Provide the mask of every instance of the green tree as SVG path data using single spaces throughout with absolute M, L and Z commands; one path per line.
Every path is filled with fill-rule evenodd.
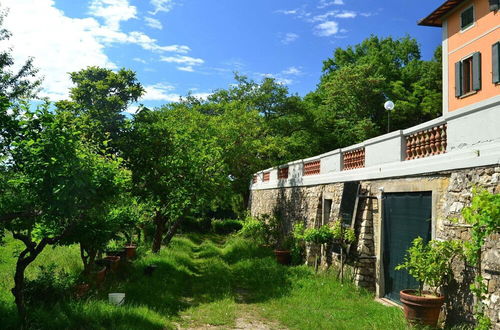
M 70 73 L 71 80 L 76 86 L 70 89 L 70 101 L 63 101 L 58 103 L 58 107 L 70 110 L 87 119 L 88 123 L 88 128 L 85 132 L 92 140 L 100 142 L 110 140 L 114 148 L 117 143 L 125 124 L 125 116 L 122 114 L 132 102 L 136 102 L 144 93 L 145 91 L 141 84 L 137 81 L 135 72 L 123 68 L 115 72 L 109 69 L 97 67 L 89 67 L 76 72 Z
M 25 324 L 27 315 L 24 294 L 24 274 L 26 267 L 34 261 L 47 245 L 62 244 L 70 237 L 76 237 L 85 233 L 78 230 L 89 227 L 85 223 L 99 207 L 111 201 L 116 195 L 122 180 L 119 170 L 119 162 L 114 159 L 98 154 L 93 146 L 82 139 L 73 115 L 65 111 L 49 110 L 49 104 L 45 104 L 35 110 L 30 110 L 29 104 L 21 103 L 14 108 L 2 107 L 0 117 L 10 117 L 11 125 L 14 129 L 2 136 L 6 147 L 2 153 L 0 165 L 0 232 L 11 231 L 14 238 L 24 243 L 24 248 L 17 257 L 13 293 L 21 321 Z
M 333 57 L 326 60 L 323 67 L 323 75 L 316 91 L 307 96 L 305 100 L 313 114 L 315 123 L 314 134 L 320 141 L 321 152 L 357 143 L 363 140 L 385 133 L 387 124 L 387 113 L 383 105 L 388 98 L 395 102 L 396 108 L 391 113 L 391 130 L 407 128 L 441 115 L 441 48 L 437 49 L 434 58 L 430 61 L 421 60 L 420 48 L 416 40 L 409 37 L 394 39 L 390 37 L 382 39 L 375 36 L 371 36 L 359 44 L 345 49 L 337 48 Z
M 145 202 L 154 205 L 155 211 L 154 219 L 155 225 L 155 234 L 152 248 L 153 252 L 158 252 L 163 241 L 167 245 L 186 216 L 214 207 L 225 199 L 229 186 L 228 172 L 222 158 L 222 150 L 218 144 L 214 132 L 214 126 L 208 121 L 200 113 L 179 105 L 174 104 L 154 111 L 143 109 L 134 118 L 131 129 L 128 133 L 125 153 L 128 164 L 131 169 L 135 192 Z
M 271 78 L 266 78 L 258 83 L 236 73 L 235 78 L 236 83 L 227 89 L 218 89 L 205 101 L 188 97 L 183 104 L 187 107 L 195 110 L 206 116 L 206 120 L 214 122 L 218 144 L 223 150 L 224 161 L 232 178 L 233 198 L 239 201 L 237 207 L 240 211 L 245 208 L 249 196 L 248 187 L 253 173 L 261 169 L 292 160 L 306 157 L 315 152 L 315 139 L 311 130 L 313 118 L 301 98 L 296 95 L 290 95 L 286 86 Z

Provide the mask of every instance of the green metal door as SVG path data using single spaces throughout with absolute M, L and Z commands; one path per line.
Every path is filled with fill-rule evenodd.
M 383 257 L 385 297 L 399 303 L 399 290 L 418 288 L 418 282 L 411 277 L 405 270 L 400 270 L 396 271 L 394 268 L 403 261 L 407 250 L 413 240 L 419 236 L 423 238 L 426 243 L 431 239 L 431 224 L 432 192 L 410 192 L 408 193 L 389 193 L 384 195 L 383 204 Z

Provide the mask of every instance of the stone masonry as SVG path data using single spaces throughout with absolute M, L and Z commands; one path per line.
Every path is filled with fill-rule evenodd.
M 471 203 L 473 186 L 494 193 L 500 193 L 500 167 L 486 167 L 482 168 L 444 172 L 423 176 L 366 181 L 361 182 L 362 195 L 377 196 L 381 190 L 385 192 L 432 191 L 433 199 L 433 238 L 442 240 L 457 239 L 466 241 L 470 238 L 469 227 L 460 220 L 460 211 Z M 254 215 L 279 213 L 286 222 L 290 231 L 294 223 L 302 222 L 308 227 L 316 227 L 322 224 L 322 198 L 332 199 L 330 219 L 338 219 L 343 189 L 343 183 L 261 190 L 252 190 L 250 198 L 250 212 Z M 377 251 L 381 251 L 379 234 L 380 228 L 379 203 L 377 199 L 360 199 L 355 226 L 357 241 L 351 249 L 348 264 L 357 285 L 373 290 L 383 281 L 378 270 L 380 257 Z M 468 266 L 461 260 L 454 260 L 454 277 L 444 291 L 447 297 L 446 310 L 447 323 L 451 324 L 472 321 L 472 309 L 474 298 L 469 289 L 475 270 Z M 481 270 L 488 287 L 488 293 L 486 301 L 487 313 L 494 325 L 495 329 L 500 329 L 500 235 L 496 234 L 489 237 L 483 251 Z M 321 267 L 327 267 L 338 262 L 338 255 L 326 247 L 322 247 Z M 313 264 L 312 256 L 320 250 L 318 247 L 308 247 L 308 263 Z M 459 219 L 458 223 L 450 219 Z

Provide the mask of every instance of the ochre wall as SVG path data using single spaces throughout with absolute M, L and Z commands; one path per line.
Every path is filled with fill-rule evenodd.
M 495 12 L 489 11 L 489 5 L 487 0 L 474 0 L 466 2 L 455 10 L 447 19 L 448 45 L 448 110 L 450 112 L 458 109 L 498 95 L 500 95 L 500 84 L 492 84 L 492 45 L 500 40 L 500 11 Z M 459 98 L 455 97 L 455 63 L 479 51 L 481 54 L 481 71 L 482 83 L 481 90 L 474 94 Z M 474 5 L 475 19 L 475 25 L 463 31 L 460 30 L 460 13 L 472 4 Z

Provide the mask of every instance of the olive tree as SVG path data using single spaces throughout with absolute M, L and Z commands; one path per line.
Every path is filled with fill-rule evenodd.
M 24 271 L 40 254 L 47 245 L 64 244 L 72 237 L 82 236 L 89 227 L 89 220 L 106 209 L 105 204 L 112 202 L 124 181 L 118 160 L 98 154 L 94 147 L 83 139 L 77 123 L 71 113 L 65 111 L 49 110 L 48 103 L 32 111 L 26 103 L 13 108 L 3 102 L 0 112 L 0 118 L 9 124 L 11 129 L 3 133 L 2 138 L 5 148 L 1 151 L 0 160 L 0 232 L 10 231 L 14 238 L 24 243 L 24 247 L 17 257 L 13 293 L 21 322 L 25 325 L 27 317 L 24 294 Z
M 172 105 L 153 111 L 144 109 L 137 114 L 133 121 L 131 130 L 127 135 L 126 159 L 132 172 L 133 183 L 136 194 L 143 200 L 154 205 L 155 213 L 154 217 L 155 229 L 152 249 L 154 253 L 160 250 L 162 242 L 168 243 L 175 234 L 183 219 L 191 213 L 212 207 L 222 200 L 229 189 L 228 173 L 224 164 L 222 150 L 218 144 L 214 132 L 214 125 L 203 117 L 199 112 L 188 109 L 180 105 Z

